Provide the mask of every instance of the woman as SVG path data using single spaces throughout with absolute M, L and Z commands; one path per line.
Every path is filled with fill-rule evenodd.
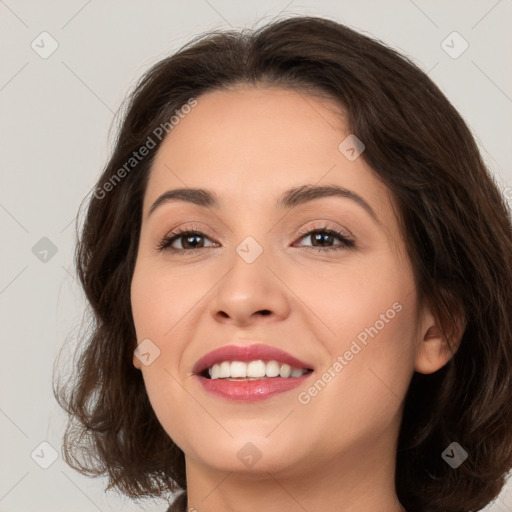
M 76 255 L 77 270 L 95 317 L 71 381 L 54 392 L 71 417 L 63 446 L 67 463 L 86 474 L 107 474 L 111 485 L 135 500 L 184 490 L 168 509 L 208 511 L 304 510 L 441 512 L 479 510 L 497 496 L 512 465 L 512 233 L 509 209 L 481 159 L 472 135 L 458 113 L 433 82 L 409 60 L 384 45 L 330 20 L 297 16 L 276 22 L 252 33 L 216 32 L 201 36 L 148 71 L 131 96 L 115 148 L 90 200 Z

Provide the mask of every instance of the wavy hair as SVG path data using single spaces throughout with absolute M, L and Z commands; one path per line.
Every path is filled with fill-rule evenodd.
M 367 146 L 361 157 L 391 192 L 398 207 L 397 215 L 413 268 L 419 301 L 429 303 L 450 340 L 459 314 L 467 322 L 457 352 L 445 366 L 431 375 L 414 374 L 407 393 L 397 450 L 396 489 L 400 501 L 409 512 L 455 512 L 480 510 L 498 495 L 512 464 L 512 230 L 510 209 L 483 161 L 473 137 L 460 115 L 431 79 L 406 57 L 382 43 L 332 20 L 304 15 L 278 20 L 252 31 L 214 31 L 201 35 L 147 71 L 129 96 L 113 152 L 88 203 L 85 220 L 76 247 L 75 263 L 92 315 L 70 379 L 53 386 L 56 399 L 70 416 L 62 447 L 67 464 L 87 475 L 108 475 L 108 489 L 115 488 L 135 500 L 186 489 L 185 457 L 161 426 L 149 402 L 141 373 L 131 364 L 136 341 L 130 301 L 130 289 L 140 233 L 143 197 L 154 156 L 161 142 L 154 134 L 189 100 L 209 91 L 243 85 L 282 87 L 327 96 L 344 108 L 350 129 Z M 463 464 L 453 470 L 440 455 L 455 440 L 470 454 Z M 150 138 L 156 143 L 147 156 L 126 172 L 126 163 Z M 113 181 L 124 165 L 123 180 Z M 184 508 L 184 496 L 178 500 Z

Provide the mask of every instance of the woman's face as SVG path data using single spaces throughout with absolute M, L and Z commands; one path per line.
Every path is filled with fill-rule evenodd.
M 227 471 L 278 472 L 284 475 L 340 463 L 373 466 L 381 459 L 392 461 L 404 397 L 414 369 L 422 367 L 422 350 L 431 316 L 418 307 L 411 265 L 406 253 L 389 192 L 357 154 L 362 148 L 354 143 L 335 102 L 279 88 L 247 88 L 211 92 L 197 98 L 197 105 L 176 124 L 157 152 L 145 195 L 139 248 L 131 289 L 132 308 L 139 348 L 132 361 L 142 372 L 150 401 L 164 429 L 186 455 L 187 464 Z M 194 373 L 196 363 L 211 351 L 227 346 L 250 347 L 258 343 L 281 350 L 313 370 L 299 378 L 287 376 L 286 357 L 259 352 L 245 353 L 249 360 L 277 360 L 277 364 L 230 365 L 237 355 L 221 354 L 217 371 L 284 372 L 278 376 L 242 381 L 225 378 L 207 379 Z M 162 194 L 181 188 L 205 189 L 218 203 L 198 204 L 206 195 L 163 199 L 149 211 Z M 338 187 L 341 193 L 307 193 L 305 187 Z M 435 370 L 443 364 L 433 355 L 423 367 Z M 173 237 L 177 230 L 201 232 Z

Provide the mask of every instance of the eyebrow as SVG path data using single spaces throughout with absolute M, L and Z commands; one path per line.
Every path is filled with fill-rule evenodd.
M 305 185 L 292 188 L 284 192 L 278 199 L 276 203 L 276 207 L 282 209 L 291 209 L 319 198 L 330 197 L 340 197 L 352 200 L 361 207 L 378 223 L 380 223 L 378 218 L 372 207 L 360 196 L 354 192 L 342 187 L 335 185 L 318 186 L 312 185 Z M 174 201 L 182 201 L 191 203 L 202 207 L 219 209 L 221 203 L 218 196 L 213 192 L 205 189 L 197 188 L 179 188 L 166 191 L 156 199 L 150 208 L 147 215 L 148 217 L 160 206 L 166 203 Z

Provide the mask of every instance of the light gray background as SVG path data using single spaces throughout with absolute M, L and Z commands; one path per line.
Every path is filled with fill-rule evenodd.
M 330 17 L 381 40 L 402 51 L 431 76 L 463 116 L 478 141 L 485 160 L 503 189 L 511 185 L 512 81 L 510 61 L 512 0 L 437 1 L 387 0 L 298 2 L 289 0 L 269 1 L 189 0 L 185 2 L 72 0 L 42 1 L 0 0 L 0 26 L 2 57 L 0 76 L 1 175 L 0 216 L 3 243 L 0 282 L 1 331 L 0 386 L 0 511 L 130 511 L 143 509 L 104 491 L 105 479 L 88 479 L 73 471 L 59 458 L 47 469 L 43 469 L 30 457 L 35 448 L 40 462 L 51 462 L 49 447 L 36 448 L 45 440 L 59 452 L 65 418 L 53 399 L 51 388 L 51 366 L 66 338 L 72 340 L 80 325 L 84 301 L 74 275 L 72 259 L 75 236 L 75 219 L 81 199 L 92 189 L 109 154 L 113 133 L 109 131 L 114 113 L 142 71 L 198 34 L 212 28 L 235 28 L 257 26 L 279 15 L 312 14 Z M 462 55 L 454 60 L 444 50 L 440 43 L 455 30 L 470 44 Z M 32 40 L 48 49 L 50 44 L 37 37 L 45 30 L 58 42 L 58 50 L 45 60 L 31 48 Z M 59 251 L 44 263 L 31 250 L 42 237 L 48 237 Z M 490 509 L 495 512 L 512 511 L 512 481 Z M 145 510 L 164 511 L 165 502 L 147 503 Z

